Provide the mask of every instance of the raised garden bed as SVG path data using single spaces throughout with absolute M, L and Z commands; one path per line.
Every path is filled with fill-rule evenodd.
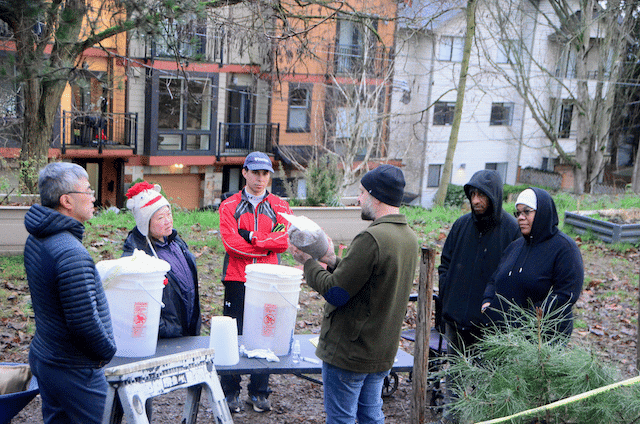
M 6 256 L 19 255 L 23 254 L 24 247 L 28 234 L 24 224 L 24 217 L 30 206 L 0 206 L 0 256 Z
M 609 209 L 607 210 L 596 210 L 573 212 L 566 211 L 564 221 L 565 225 L 571 225 L 577 234 L 583 234 L 589 231 L 595 236 L 607 243 L 635 243 L 640 241 L 640 209 Z

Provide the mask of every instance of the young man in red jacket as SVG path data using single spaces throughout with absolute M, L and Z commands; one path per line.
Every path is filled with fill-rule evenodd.
M 287 232 L 288 222 L 279 214 L 284 213 L 292 214 L 288 203 L 267 191 L 268 184 L 273 170 L 270 158 L 263 152 L 252 152 L 246 158 L 241 172 L 246 181 L 244 189 L 223 201 L 219 207 L 220 221 L 220 231 L 226 252 L 223 265 L 222 280 L 225 288 L 223 314 L 235 318 L 238 326 L 238 333 L 242 335 L 245 292 L 245 266 L 252 263 L 279 264 L 279 254 L 286 251 L 289 245 Z M 248 388 L 249 396 L 247 401 L 257 413 L 271 410 L 269 399 L 268 374 L 252 375 Z M 220 380 L 231 413 L 238 412 L 243 408 L 239 399 L 241 375 L 223 375 Z

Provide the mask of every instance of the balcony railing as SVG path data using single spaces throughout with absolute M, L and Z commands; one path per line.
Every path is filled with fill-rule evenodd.
M 259 151 L 272 154 L 279 141 L 279 123 L 264 124 L 246 123 L 219 123 L 218 132 L 218 156 L 233 155 L 244 155 L 252 151 Z
M 97 148 L 101 155 L 104 146 L 131 148 L 136 154 L 138 122 L 138 113 L 104 113 L 98 114 L 94 113 L 63 111 L 62 134 L 61 150 L 64 154 L 68 146 L 77 146 Z
M 331 57 L 329 63 L 333 63 L 333 73 L 349 76 L 358 77 L 365 72 L 371 77 L 383 77 L 390 65 L 390 50 L 381 46 L 365 47 L 361 45 L 339 44 L 330 44 L 328 47 Z

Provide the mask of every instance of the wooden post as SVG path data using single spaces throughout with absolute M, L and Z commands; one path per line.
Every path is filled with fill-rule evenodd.
M 426 421 L 426 414 L 428 407 L 427 397 L 428 387 L 428 377 L 429 343 L 431 328 L 431 310 L 433 291 L 433 273 L 436 253 L 434 248 L 428 247 L 422 247 L 422 259 L 420 265 L 418 288 L 417 315 L 414 352 L 414 361 L 412 377 L 413 379 L 413 395 L 411 405 L 411 424 L 424 424 Z
M 636 350 L 637 357 L 636 362 L 636 371 L 640 370 L 640 292 L 639 290 L 638 307 L 638 327 L 637 331 Z M 640 278 L 639 280 L 639 288 L 640 286 Z

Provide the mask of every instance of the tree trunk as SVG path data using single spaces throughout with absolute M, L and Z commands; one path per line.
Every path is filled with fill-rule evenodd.
M 477 0 L 468 0 L 466 11 L 466 33 L 458 87 L 456 103 L 447 152 L 442 176 L 435 198 L 434 203 L 438 205 L 443 205 L 445 200 L 449 182 L 451 178 L 453 159 L 458 139 L 458 135 L 460 127 L 468 71 L 470 58 L 471 49 L 475 33 L 475 24 L 476 26 L 475 12 L 477 4 Z
M 577 113 L 576 158 L 577 165 L 574 171 L 574 193 L 579 194 L 590 191 L 591 173 L 591 150 L 594 145 L 594 132 L 591 126 L 593 109 L 592 104 L 593 100 L 589 97 L 589 89 L 587 79 L 587 56 L 590 49 L 590 39 L 594 0 L 581 1 L 581 16 L 580 28 L 575 41 L 571 43 L 570 48 L 576 49 L 576 72 L 577 90 L 573 113 Z

